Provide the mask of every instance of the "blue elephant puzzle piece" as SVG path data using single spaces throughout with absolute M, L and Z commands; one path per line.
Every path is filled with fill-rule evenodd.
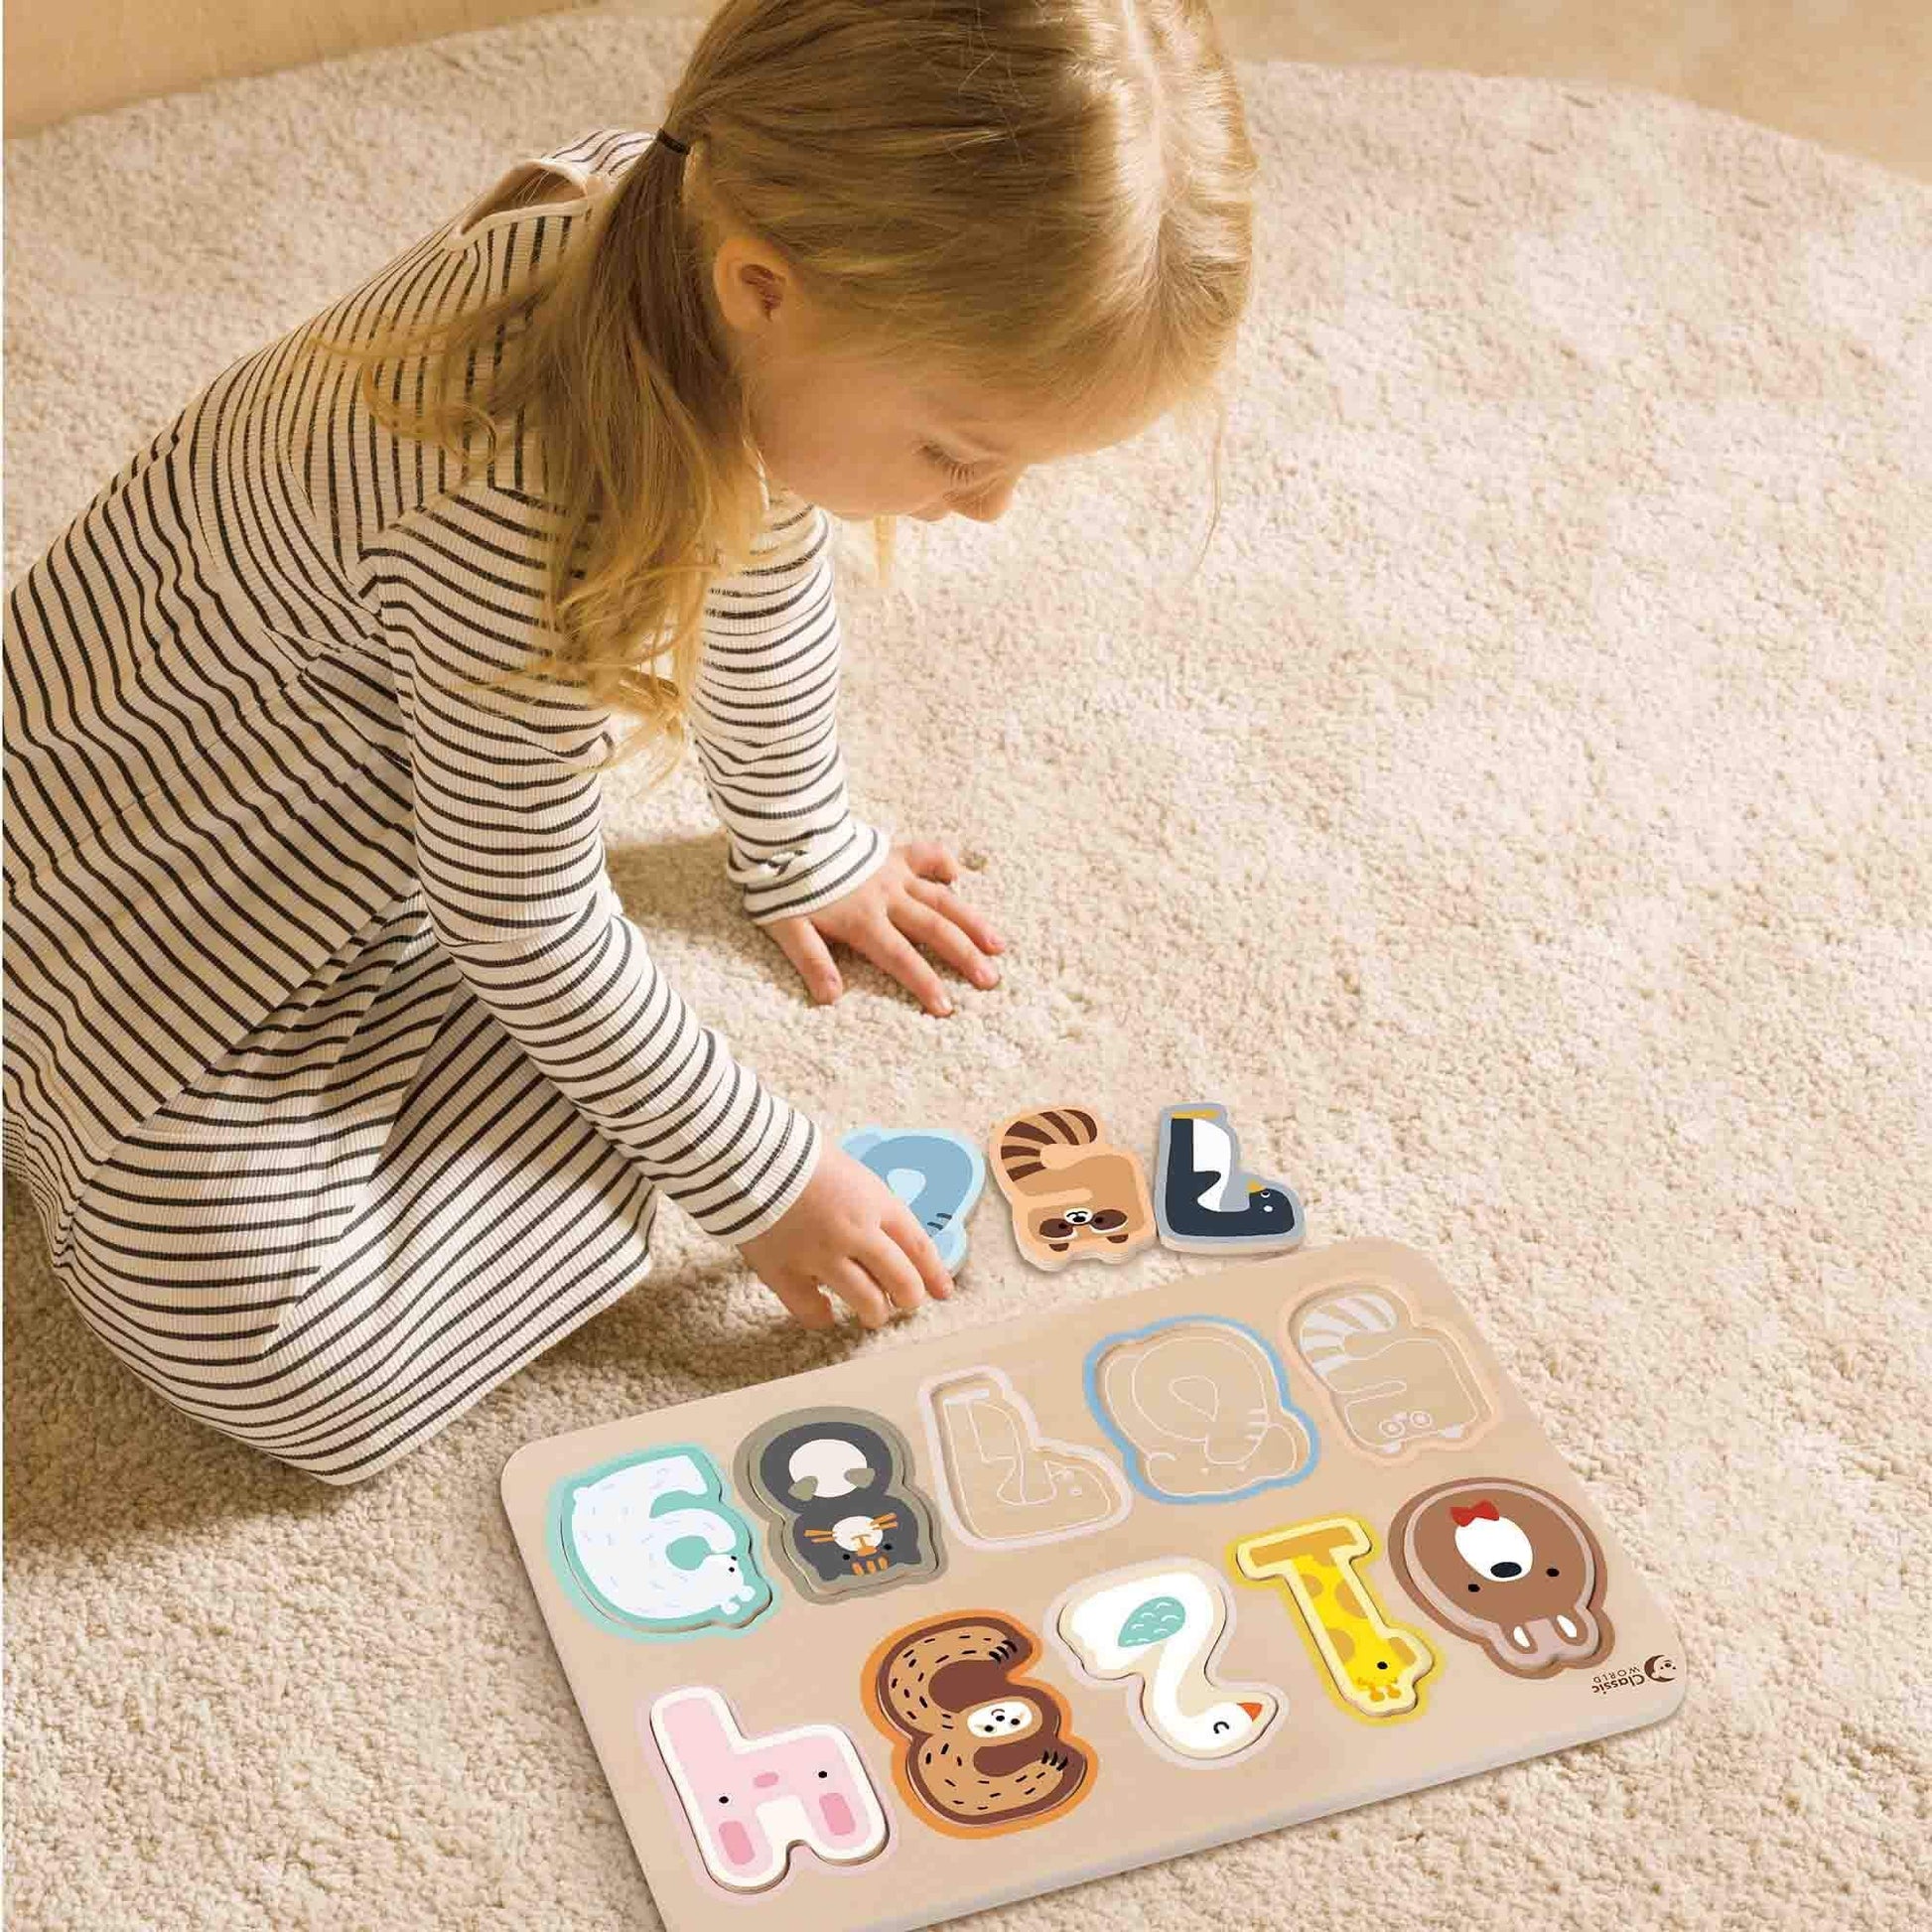
M 985 1181 L 985 1160 L 971 1140 L 945 1130 L 892 1130 L 870 1125 L 844 1136 L 838 1145 L 874 1172 L 907 1204 L 931 1236 L 943 1265 L 952 1273 L 960 1268 L 968 1251 L 964 1219 L 980 1195 Z

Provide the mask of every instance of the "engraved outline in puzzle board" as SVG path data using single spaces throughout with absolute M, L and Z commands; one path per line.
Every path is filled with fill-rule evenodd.
M 1104 1336 L 1086 1355 L 1082 1379 L 1090 1409 L 1126 1461 L 1129 1478 L 1142 1493 L 1164 1503 L 1220 1503 L 1244 1499 L 1304 1480 L 1318 1460 L 1318 1438 L 1311 1419 L 1295 1403 L 1281 1357 L 1257 1330 L 1231 1317 L 1189 1313 Z
M 1609 1656 L 1615 1632 L 1603 1605 L 1606 1582 L 1604 1553 L 1583 1516 L 1547 1490 L 1509 1478 L 1485 1477 L 1445 1482 L 1409 1500 L 1396 1515 L 1390 1531 L 1390 1561 L 1405 1590 L 1439 1625 L 1485 1650 L 1494 1663 L 1514 1676 L 1546 1679 L 1568 1668 L 1587 1669 Z
M 975 1364 L 926 1378 L 918 1392 L 936 1494 L 951 1531 L 972 1548 L 994 1551 L 1032 1547 L 1097 1533 L 1126 1519 L 1133 1494 L 1117 1465 L 1102 1449 L 1044 1436 L 1031 1407 L 1002 1368 Z
M 874 1648 L 863 1666 L 860 1691 L 869 1718 L 893 1745 L 894 1780 L 912 1814 L 930 1828 L 957 1838 L 980 1839 L 1054 1822 L 1084 1800 L 1097 1782 L 1099 1762 L 1096 1748 L 1073 1732 L 1071 1710 L 1056 1690 L 1030 1674 L 1040 1658 L 1040 1641 L 1027 1626 L 1005 1612 L 966 1607 L 898 1628 Z M 944 1789 L 956 1794 L 950 1803 L 938 1794 Z
M 733 1467 L 740 1488 L 766 1522 L 766 1549 L 811 1602 L 829 1603 L 934 1578 L 945 1570 L 945 1550 L 931 1501 L 915 1482 L 912 1448 L 894 1425 L 874 1412 L 834 1404 L 786 1412 L 759 1425 L 740 1442 Z M 882 1448 L 891 1466 L 883 1471 L 873 1466 Z
M 554 1483 L 545 1505 L 546 1543 L 553 1573 L 572 1601 L 599 1626 L 635 1638 L 667 1640 L 744 1632 L 772 1607 L 776 1594 L 753 1554 L 751 1524 L 727 1497 L 723 1478 L 708 1452 L 696 1445 L 674 1444 L 618 1456 Z M 654 1601 L 661 1607 L 657 1615 L 642 1606 Z M 591 1496 L 589 1521 L 582 1507 Z M 618 1586 L 628 1602 L 611 1592 Z
M 1349 1446 L 1389 1464 L 1413 1459 L 1421 1449 L 1466 1449 L 1494 1425 L 1499 1412 L 1463 1347 L 1448 1329 L 1418 1319 L 1405 1300 L 1385 1283 L 1361 1283 L 1318 1291 L 1282 1314 L 1283 1336 L 1326 1392 Z
M 735 1894 L 767 1893 L 790 1875 L 793 1848 L 802 1847 L 835 1870 L 867 1863 L 884 1854 L 892 1836 L 885 1807 L 850 1736 L 835 1724 L 815 1723 L 755 1736 L 744 1733 L 724 1696 L 709 1685 L 684 1685 L 638 1705 L 639 1727 L 672 1785 L 699 1863 L 713 1882 Z
M 1418 1632 L 1390 1620 L 1362 1567 L 1377 1553 L 1374 1534 L 1358 1516 L 1338 1515 L 1290 1524 L 1235 1540 L 1229 1553 L 1236 1574 L 1256 1583 L 1279 1582 L 1288 1591 L 1306 1644 L 1332 1700 L 1353 1716 L 1372 1723 L 1399 1722 L 1422 1714 L 1427 1680 L 1440 1660 Z
M 1225 1582 L 1211 1567 L 1191 1557 L 1168 1556 L 1130 1565 L 1071 1586 L 1049 1606 L 1045 1625 L 1081 1675 L 1097 1684 L 1123 1684 L 1137 1728 L 1155 1752 L 1186 1769 L 1211 1769 L 1243 1757 L 1278 1734 L 1288 1699 L 1277 1687 L 1258 1683 L 1223 1683 L 1213 1672 L 1233 1628 L 1236 1612 Z

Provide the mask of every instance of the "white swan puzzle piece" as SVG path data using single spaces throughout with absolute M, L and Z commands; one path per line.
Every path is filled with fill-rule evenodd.
M 1078 1585 L 1062 1597 L 1051 1620 L 1055 1633 L 1082 1671 L 1098 1681 L 1133 1679 L 1139 1683 L 1135 1709 L 1156 1746 L 1185 1765 L 1223 1763 L 1261 1743 L 1285 1706 L 1281 1691 L 1265 1685 L 1221 1685 L 1210 1674 L 1210 1666 L 1233 1616 L 1225 1584 L 1217 1574 L 1193 1559 L 1171 1558 L 1131 1566 Z
M 669 1931 L 908 1932 L 1025 1897 L 1659 1721 L 1685 1696 L 1684 1656 L 1672 1621 L 1503 1371 L 1468 1311 L 1426 1255 L 1393 1241 L 1364 1240 L 1256 1256 L 1129 1295 L 1104 1295 L 525 1445 L 503 1467 L 503 1502 L 542 1616 Z M 1063 1175 L 1113 1147 L 1087 1110 L 1041 1109 L 1003 1124 L 1014 1165 L 1057 1147 Z M 1120 1168 L 1084 1175 L 1096 1212 L 1066 1244 L 1154 1234 Z M 1060 1199 L 1015 1210 L 1047 1243 Z M 1125 1219 L 1093 1224 L 1110 1198 Z

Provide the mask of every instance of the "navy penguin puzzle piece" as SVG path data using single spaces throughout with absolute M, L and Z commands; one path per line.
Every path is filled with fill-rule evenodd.
M 942 1130 L 892 1130 L 870 1125 L 844 1136 L 838 1145 L 874 1172 L 907 1204 L 934 1241 L 941 1262 L 949 1272 L 958 1272 L 968 1251 L 964 1220 L 983 1189 L 986 1164 L 976 1145 L 961 1136 Z
M 1249 1175 L 1241 1170 L 1238 1143 L 1224 1107 L 1213 1102 L 1196 1102 L 1164 1109 L 1159 1126 L 1154 1202 L 1163 1243 L 1177 1249 L 1215 1252 L 1290 1249 L 1300 1244 L 1306 1228 L 1303 1205 L 1296 1191 L 1282 1180 Z

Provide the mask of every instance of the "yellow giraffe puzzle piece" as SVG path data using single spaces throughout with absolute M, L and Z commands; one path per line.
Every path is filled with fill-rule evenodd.
M 1436 1655 L 1417 1632 L 1390 1622 L 1358 1565 L 1377 1552 L 1373 1535 L 1359 1518 L 1336 1516 L 1287 1526 L 1238 1540 L 1234 1546 L 1235 1566 L 1241 1575 L 1253 1582 L 1279 1581 L 1287 1587 L 1299 1613 L 1304 1633 L 1332 1697 L 1355 1716 L 1377 1721 L 1414 1715 L 1423 1708 L 1422 1682 L 1436 1666 Z

